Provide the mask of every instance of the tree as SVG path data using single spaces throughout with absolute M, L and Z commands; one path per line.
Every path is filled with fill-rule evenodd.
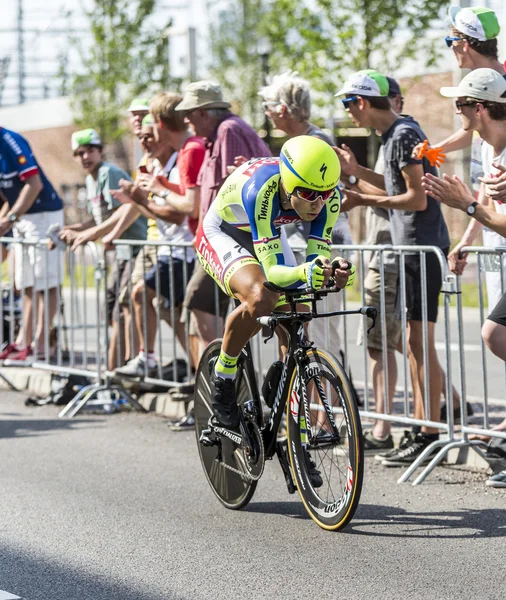
M 296 70 L 310 81 L 313 89 L 321 92 L 320 103 L 332 103 L 337 86 L 352 71 L 373 67 L 390 75 L 404 60 L 422 56 L 426 66 L 433 65 L 438 55 L 433 39 L 427 33 L 435 22 L 440 22 L 451 0 L 426 0 L 419 2 L 398 0 L 241 0 L 242 13 L 234 13 L 233 7 L 238 3 L 231 0 L 230 10 L 223 13 L 230 20 L 225 27 L 218 25 L 219 36 L 212 38 L 214 72 L 221 81 L 229 85 L 227 79 L 234 68 L 234 59 L 241 57 L 240 73 L 247 84 L 234 85 L 233 90 L 239 96 L 250 95 L 248 100 L 242 100 L 242 104 L 251 103 L 259 87 L 257 45 L 251 43 L 251 39 L 268 39 L 271 70 L 278 73 L 288 69 Z M 254 16 L 247 19 L 243 16 L 253 12 Z M 248 37 L 242 34 L 244 27 Z M 240 68 L 236 61 L 235 68 Z
M 179 87 L 181 81 L 172 81 L 169 74 L 167 37 L 164 32 L 171 24 L 171 19 L 162 24 L 155 24 L 152 17 L 156 7 L 156 0 L 93 0 L 93 7 L 85 12 L 92 35 L 91 42 L 86 37 L 86 45 L 79 39 L 71 40 L 81 56 L 82 72 L 74 76 L 71 83 L 72 105 L 77 116 L 76 121 L 79 125 L 95 128 L 104 140 L 112 142 L 120 139 L 124 133 L 121 115 L 131 98 L 153 89 L 164 89 L 174 82 Z

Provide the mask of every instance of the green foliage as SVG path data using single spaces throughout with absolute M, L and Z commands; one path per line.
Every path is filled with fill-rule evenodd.
M 120 139 L 123 134 L 121 114 L 133 97 L 147 94 L 147 90 L 165 88 L 171 83 L 168 60 L 167 38 L 163 33 L 171 24 L 170 20 L 162 24 L 154 23 L 153 16 L 157 0 L 93 0 L 93 7 L 85 12 L 92 35 L 91 44 L 86 37 L 86 45 L 79 39 L 71 40 L 81 56 L 83 72 L 74 76 L 71 85 L 72 101 L 77 124 L 97 129 L 103 140 L 110 142 Z
M 274 74 L 289 70 L 296 70 L 310 81 L 313 89 L 321 93 L 320 99 L 327 104 L 333 101 L 332 97 L 338 86 L 351 71 L 372 67 L 391 75 L 407 59 L 418 57 L 428 66 L 433 65 L 438 56 L 437 49 L 441 43 L 438 39 L 435 44 L 427 32 L 435 24 L 441 24 L 451 0 L 279 0 L 229 0 L 227 10 L 222 12 L 215 25 L 212 40 L 214 74 L 224 85 L 243 106 L 250 106 L 254 100 L 258 104 L 257 91 L 261 84 L 258 40 L 269 43 L 270 69 Z M 396 44 L 391 46 L 395 36 Z

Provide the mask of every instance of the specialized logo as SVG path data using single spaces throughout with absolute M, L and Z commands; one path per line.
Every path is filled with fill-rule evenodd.
M 269 429 L 272 430 L 274 422 L 274 418 L 277 413 L 281 396 L 284 389 L 288 371 L 284 364 L 282 373 L 275 398 L 273 404 L 270 418 L 269 423 Z
M 320 169 L 320 173 L 322 173 L 322 180 L 324 181 L 325 176 L 327 169 L 327 165 L 325 164 L 323 164 Z
M 214 431 L 217 433 L 222 435 L 228 438 L 232 441 L 238 445 L 241 445 L 242 441 L 242 437 L 239 435 L 224 428 L 220 427 L 214 427 Z
M 273 181 L 273 182 L 268 185 L 263 194 L 259 215 L 258 213 L 257 218 L 259 220 L 267 220 L 268 216 L 269 203 L 273 195 L 277 189 L 277 183 Z

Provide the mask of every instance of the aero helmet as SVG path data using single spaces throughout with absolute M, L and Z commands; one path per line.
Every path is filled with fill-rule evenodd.
M 280 173 L 283 184 L 288 194 L 292 194 L 296 186 L 318 191 L 326 191 L 334 188 L 338 185 L 340 174 L 340 163 L 336 153 L 330 145 L 319 138 L 311 136 L 302 135 L 290 139 L 283 145 L 280 155 Z

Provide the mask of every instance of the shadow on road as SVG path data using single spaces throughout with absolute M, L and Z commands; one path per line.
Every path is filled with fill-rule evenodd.
M 468 509 L 443 511 L 432 513 L 409 512 L 402 508 L 389 506 L 361 504 L 353 520 L 343 532 L 361 535 L 386 537 L 415 538 L 436 538 L 473 539 L 506 537 L 506 511 L 498 509 Z M 398 527 L 403 527 L 401 532 Z
M 81 419 L 77 420 L 63 419 L 46 419 L 41 418 L 37 419 L 24 419 L 0 420 L 0 439 L 9 438 L 32 437 L 36 435 L 43 435 L 56 432 L 80 429 L 89 424 L 96 426 L 102 423 L 105 419 Z
M 311 519 L 300 502 L 252 502 L 244 508 L 244 512 L 250 512 L 262 514 L 276 514 L 285 516 L 296 519 Z
M 167 589 L 163 594 L 152 593 L 142 587 L 142 583 L 136 588 L 120 583 L 112 583 L 116 578 L 113 572 L 107 578 L 92 572 L 87 572 L 62 564 L 58 561 L 32 555 L 5 545 L 0 545 L 0 554 L 2 559 L 1 589 L 6 590 L 27 600 L 185 600 L 189 600 Z

